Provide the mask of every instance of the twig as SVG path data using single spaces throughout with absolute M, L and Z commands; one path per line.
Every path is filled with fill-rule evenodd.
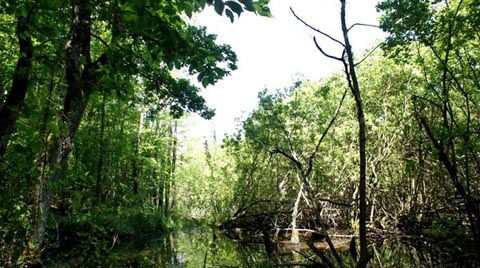
M 370 51 L 369 52 L 364 58 L 363 56 L 363 59 L 353 65 L 356 67 L 358 65 L 359 65 L 364 61 L 378 49 L 382 43 L 379 43 Z

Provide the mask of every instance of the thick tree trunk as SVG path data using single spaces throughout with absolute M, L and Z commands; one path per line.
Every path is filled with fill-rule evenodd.
M 359 143 L 360 173 L 359 184 L 360 206 L 359 220 L 360 242 L 360 258 L 357 267 L 366 267 L 369 259 L 367 250 L 366 223 L 367 214 L 366 193 L 366 134 L 365 121 L 363 107 L 358 80 L 356 75 L 352 49 L 349 39 L 348 32 L 348 28 L 346 22 L 346 0 L 340 0 L 341 4 L 341 21 L 346 53 L 348 62 L 345 67 L 345 71 L 347 75 L 349 86 L 354 97 L 357 108 L 357 119 L 359 126 Z
M 30 30 L 30 18 L 31 14 L 29 13 L 25 18 L 19 16 L 16 27 L 16 34 L 18 39 L 19 49 L 19 56 L 13 76 L 12 86 L 0 111 L 0 161 L 1 163 L 6 152 L 10 134 L 12 134 L 15 130 L 15 126 L 21 109 L 23 105 L 26 94 L 30 81 L 30 75 L 32 63 L 33 51 L 33 45 Z

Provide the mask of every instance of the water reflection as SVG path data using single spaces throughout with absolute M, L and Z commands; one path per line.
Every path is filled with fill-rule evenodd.
M 153 242 L 152 248 L 143 252 L 143 258 L 148 259 L 156 253 L 152 251 L 159 250 L 158 256 L 164 256 L 160 262 L 154 263 L 168 268 L 179 267 L 191 268 L 204 267 L 252 267 L 263 262 L 268 262 L 265 251 L 263 249 L 261 244 L 253 243 L 240 243 L 230 239 L 210 229 L 204 229 L 200 228 L 181 232 L 172 232 L 162 240 L 165 242 L 158 244 Z
M 323 262 L 305 245 L 301 244 L 296 246 L 274 242 L 270 239 L 266 240 L 264 234 L 258 233 L 254 235 L 238 233 L 233 237 L 208 228 L 195 228 L 179 231 L 174 231 L 167 234 L 162 237 L 149 239 L 141 239 L 127 243 L 101 254 L 82 254 L 83 257 L 64 259 L 60 256 L 57 260 L 50 259 L 46 267 L 154 267 L 177 268 L 222 267 L 258 267 L 256 268 L 285 266 L 292 267 L 327 267 L 319 263 Z M 373 255 L 371 261 L 372 267 L 476 267 L 474 263 L 470 260 L 459 262 L 453 264 L 422 250 L 403 244 L 398 241 L 385 241 L 380 244 L 372 243 L 371 248 Z M 356 266 L 347 250 L 339 250 L 345 268 Z M 332 263 L 336 263 L 329 251 L 325 249 L 325 255 Z
M 275 267 L 275 263 L 268 258 L 263 244 L 252 241 L 241 242 L 230 239 L 223 235 L 211 229 L 205 228 L 196 228 L 187 230 L 171 232 L 162 237 L 147 240 L 133 241 L 120 247 L 113 249 L 107 253 L 95 257 L 91 256 L 75 258 L 67 260 L 62 260 L 60 255 L 57 260 L 50 259 L 47 263 L 47 267 L 130 267 L 134 268 L 139 267 L 191 268 L 206 267 Z

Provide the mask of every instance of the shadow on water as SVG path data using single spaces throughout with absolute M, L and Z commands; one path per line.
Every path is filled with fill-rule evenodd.
M 160 237 L 130 241 L 100 254 L 82 254 L 77 258 L 71 254 L 59 252 L 56 257 L 47 260 L 47 267 L 163 267 L 167 268 L 236 267 L 327 267 L 322 261 L 306 244 L 292 245 L 285 241 L 272 243 L 270 237 L 265 240 L 265 233 L 247 234 L 241 232 L 227 234 L 208 228 L 199 227 L 188 229 L 172 231 Z M 420 247 L 415 247 L 408 243 L 402 243 L 397 239 L 391 239 L 378 244 L 373 243 L 370 248 L 373 255 L 371 261 L 372 267 L 476 267 L 470 262 L 464 262 L 450 263 L 442 261 L 442 258 L 433 251 Z M 350 254 L 348 246 L 339 246 L 339 252 L 346 268 L 355 266 Z M 322 242 L 315 243 L 336 266 L 335 260 L 326 247 L 322 248 Z M 346 241 L 337 241 L 341 245 Z

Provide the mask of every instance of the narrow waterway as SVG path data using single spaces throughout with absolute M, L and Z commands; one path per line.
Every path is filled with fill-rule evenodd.
M 275 262 L 269 260 L 263 244 L 249 239 L 242 242 L 229 238 L 210 228 L 190 228 L 171 232 L 160 237 L 139 240 L 125 243 L 103 254 L 99 254 L 91 250 L 91 254 L 85 252 L 80 256 L 66 259 L 60 254 L 57 259 L 47 260 L 47 267 L 157 267 L 174 268 L 178 267 L 187 268 L 212 267 L 275 267 Z
M 127 243 L 123 242 L 109 250 L 103 252 L 91 247 L 87 249 L 76 249 L 76 255 L 70 252 L 60 253 L 46 261 L 46 267 L 151 267 L 178 268 L 227 267 L 249 268 L 276 267 L 340 267 L 337 260 L 326 246 L 319 242 L 314 244 L 331 264 L 326 265 L 324 261 L 304 243 L 293 245 L 286 240 L 267 243 L 260 232 L 253 235 L 240 232 L 226 233 L 211 228 L 197 227 L 172 231 L 160 237 L 138 239 Z M 385 240 L 380 244 L 373 242 L 370 246 L 372 267 L 476 267 L 471 260 L 459 259 L 455 260 L 452 255 L 442 256 L 445 250 L 418 240 L 416 246 L 405 244 L 394 237 Z M 348 241 L 337 240 L 336 245 L 343 267 L 354 267 L 355 263 L 349 250 Z

